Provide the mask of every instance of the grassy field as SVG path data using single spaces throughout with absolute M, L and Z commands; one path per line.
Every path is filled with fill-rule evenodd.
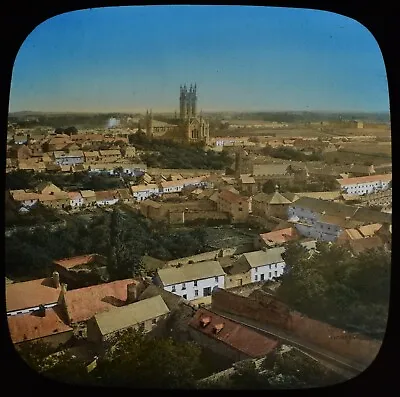
M 329 164 L 334 164 L 332 163 L 338 162 L 341 164 L 369 164 L 371 163 L 375 165 L 384 164 L 392 161 L 390 156 L 383 155 L 379 156 L 368 154 L 361 153 L 347 152 L 337 151 L 339 152 L 328 152 L 323 155 L 324 160 Z

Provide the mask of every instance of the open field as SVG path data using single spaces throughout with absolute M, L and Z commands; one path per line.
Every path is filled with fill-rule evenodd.
M 369 154 L 350 152 L 339 151 L 335 152 L 328 152 L 323 154 L 324 161 L 330 164 L 337 162 L 344 164 L 372 164 L 377 165 L 386 163 L 391 162 L 391 156 L 382 155 L 380 156 Z

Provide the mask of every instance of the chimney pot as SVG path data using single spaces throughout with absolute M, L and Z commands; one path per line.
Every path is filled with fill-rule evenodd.
M 54 285 L 55 288 L 59 288 L 60 286 L 60 280 L 59 273 L 56 271 L 54 271 L 52 275 L 52 277 Z

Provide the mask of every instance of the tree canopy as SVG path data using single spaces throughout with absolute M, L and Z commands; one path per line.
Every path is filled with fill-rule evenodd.
M 278 297 L 296 309 L 312 317 L 325 321 L 342 328 L 360 330 L 374 337 L 382 338 L 386 327 L 389 298 L 390 282 L 391 253 L 384 249 L 367 250 L 354 257 L 347 248 L 334 244 L 318 242 L 316 250 L 311 256 L 298 242 L 291 242 L 283 255 L 287 268 L 282 278 L 282 282 L 277 292 Z

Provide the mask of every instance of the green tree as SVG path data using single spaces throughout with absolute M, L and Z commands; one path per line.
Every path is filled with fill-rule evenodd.
M 120 334 L 113 349 L 98 366 L 96 370 L 96 375 L 101 377 L 103 384 L 109 386 L 121 386 L 139 388 L 166 388 L 170 389 L 194 387 L 197 374 L 201 367 L 199 360 L 200 354 L 200 349 L 192 343 L 179 343 L 169 339 L 152 338 L 147 336 L 140 330 L 127 330 Z

